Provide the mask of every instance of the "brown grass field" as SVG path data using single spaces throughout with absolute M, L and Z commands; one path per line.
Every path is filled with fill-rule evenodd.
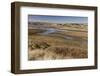
M 60 23 L 60 25 L 54 24 L 55 25 L 48 23 L 50 24 L 45 23 L 41 23 L 43 24 L 41 25 L 37 23 L 37 25 L 33 24 L 30 24 L 29 22 L 28 35 L 28 60 L 46 60 L 63 59 L 72 59 L 87 58 L 88 56 L 87 38 L 88 38 L 87 35 L 87 25 L 81 24 L 82 25 L 76 24 L 67 24 L 62 26 Z

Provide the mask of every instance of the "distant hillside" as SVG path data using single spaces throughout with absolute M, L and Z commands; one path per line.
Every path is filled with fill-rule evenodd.
M 48 25 L 54 24 L 59 25 L 87 25 L 87 23 L 82 23 L 84 24 L 80 23 L 56 23 L 44 22 L 28 22 L 28 24 L 33 25 L 45 25 L 43 24 Z
M 62 24 L 60 23 L 56 23 L 42 22 L 29 22 L 28 24 L 28 28 L 31 29 L 37 29 L 41 28 L 39 29 L 44 28 L 51 28 L 64 29 L 72 29 L 77 30 L 75 29 L 80 30 L 87 30 L 88 27 L 87 24 L 83 23 L 85 24 L 73 23 L 66 23 Z

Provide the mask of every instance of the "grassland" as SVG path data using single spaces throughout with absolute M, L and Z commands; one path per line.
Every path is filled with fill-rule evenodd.
M 44 23 L 46 22 L 42 23 L 37 22 L 32 24 L 29 23 L 28 34 L 28 60 L 46 60 L 63 59 L 71 59 L 82 58 L 86 58 L 88 57 L 88 53 L 87 48 L 88 50 L 87 43 L 87 29 L 88 29 L 86 24 L 62 24 Z

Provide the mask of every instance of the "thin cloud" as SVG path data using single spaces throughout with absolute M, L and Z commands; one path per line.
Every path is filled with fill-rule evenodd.
M 45 22 L 58 23 L 88 23 L 88 17 L 83 17 L 69 16 L 55 16 L 41 15 L 29 15 L 28 17 L 28 21 L 31 22 Z

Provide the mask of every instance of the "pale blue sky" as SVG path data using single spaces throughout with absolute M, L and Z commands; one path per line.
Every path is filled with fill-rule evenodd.
M 58 23 L 88 23 L 88 17 L 81 17 L 77 16 L 79 17 L 73 16 L 57 16 L 43 15 L 29 15 L 28 17 L 28 21 L 37 22 L 45 22 Z

